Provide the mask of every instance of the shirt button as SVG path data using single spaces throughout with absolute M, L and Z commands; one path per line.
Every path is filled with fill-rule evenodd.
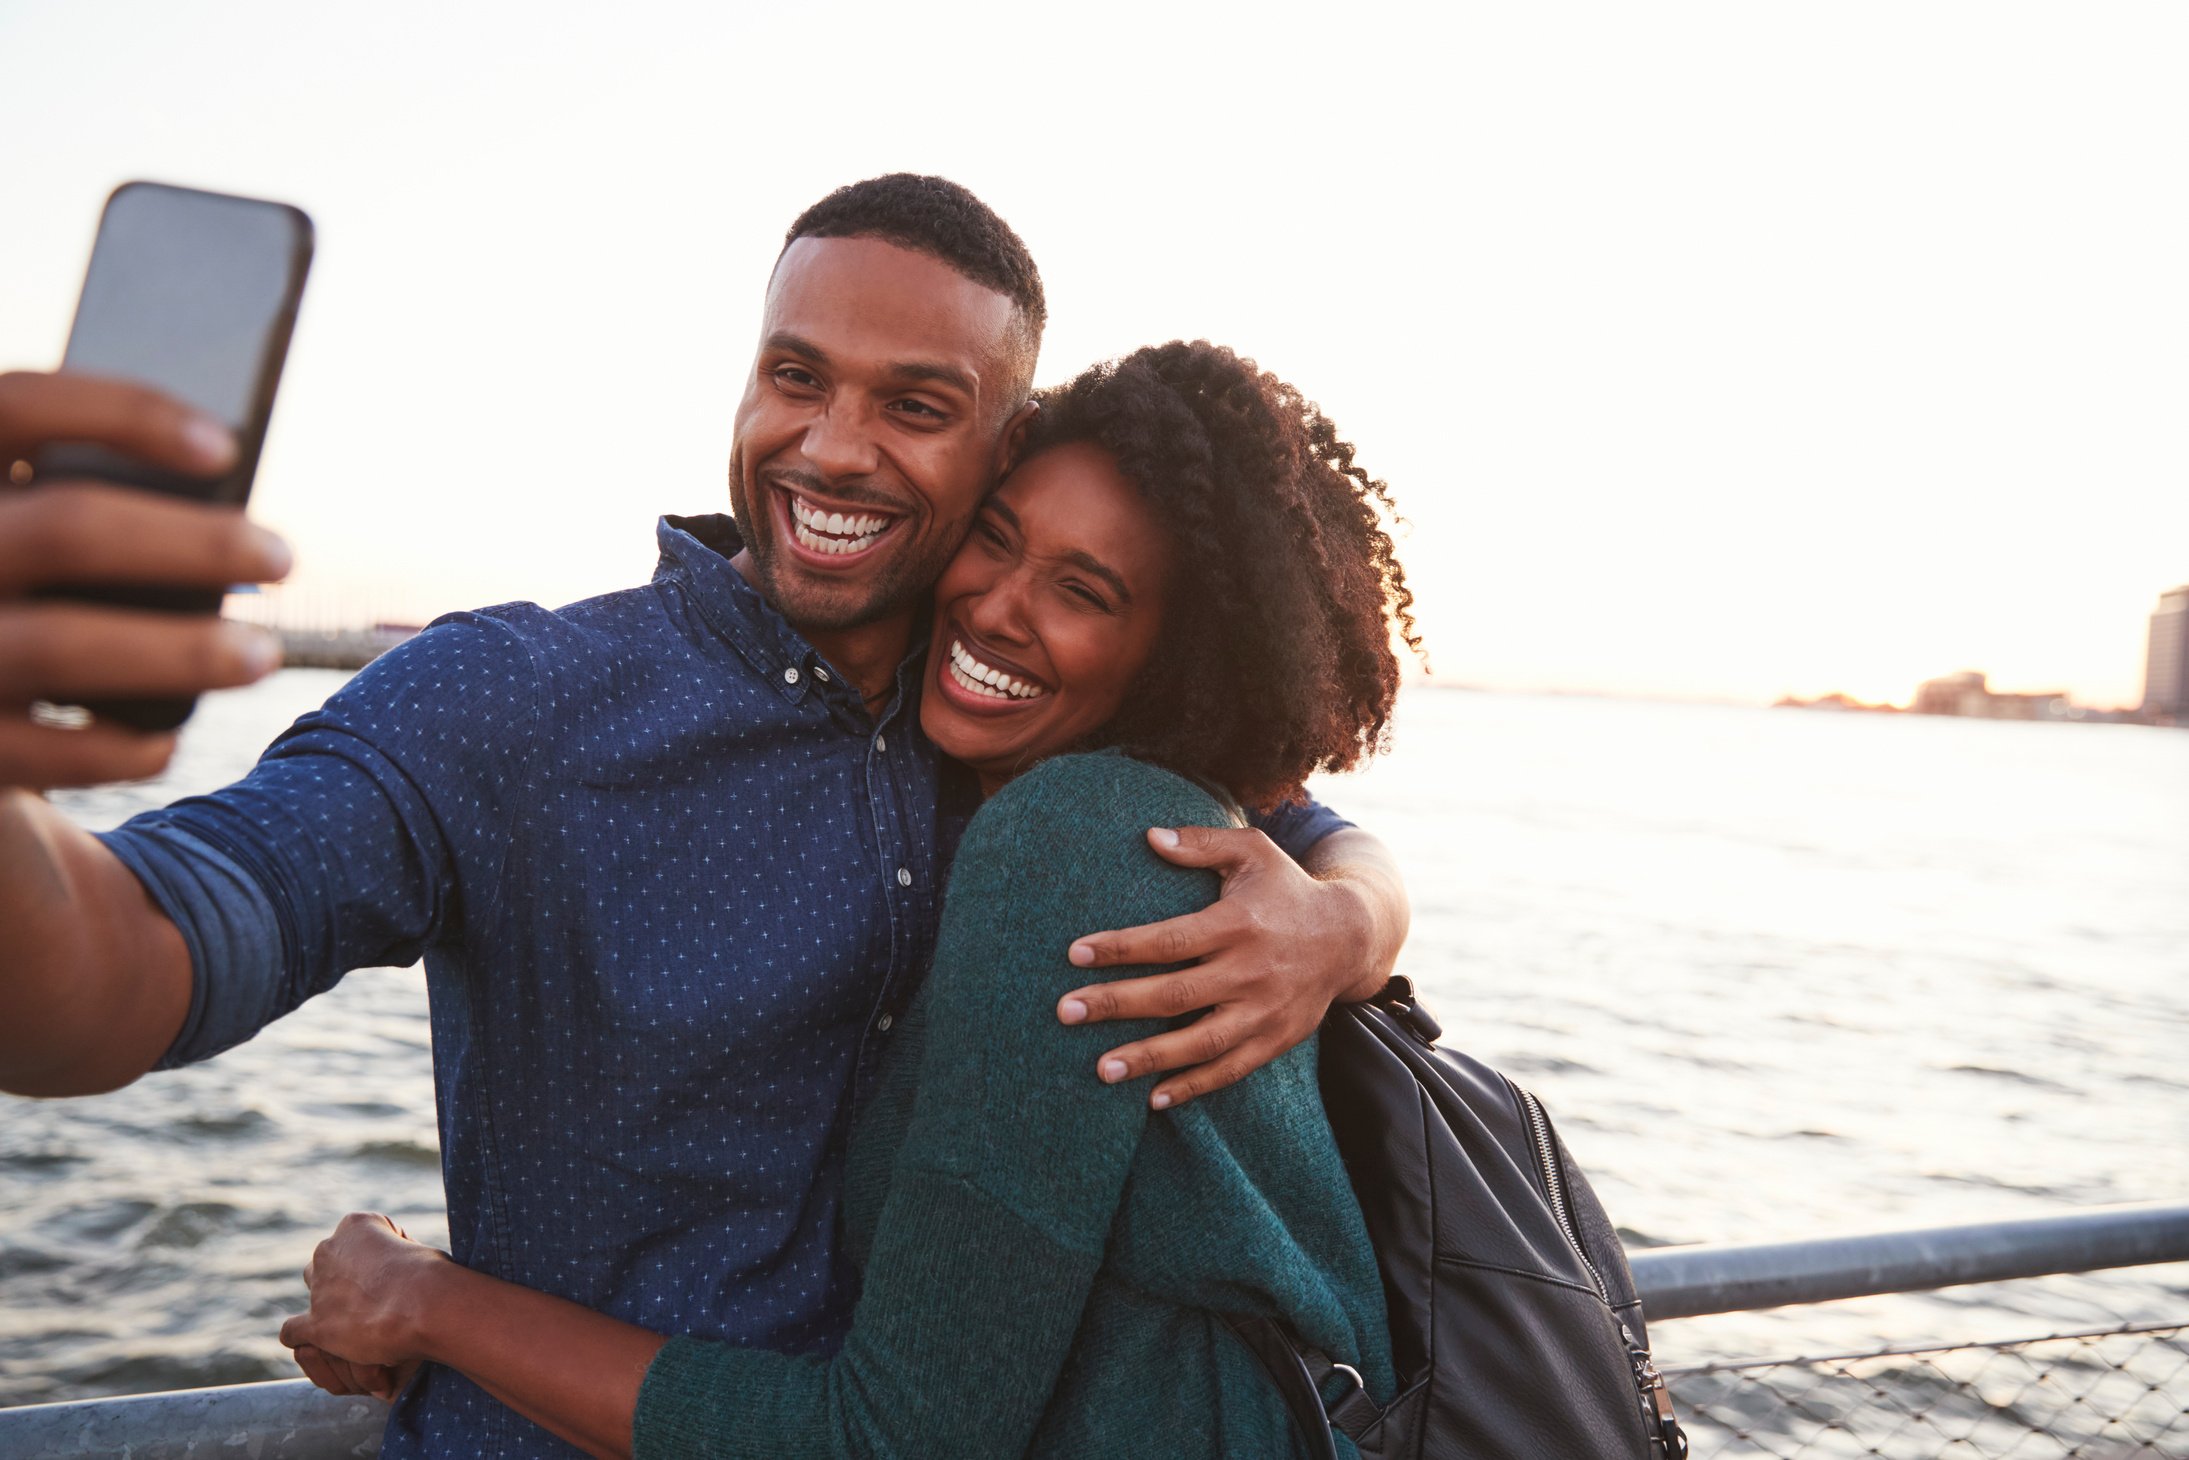
M 878 1020 L 876 1026 L 877 1031 L 885 1033 L 890 1029 L 894 1021 L 890 1014 L 884 1013 Z
M 878 733 L 875 740 L 875 748 L 878 753 L 882 752 L 886 752 L 886 738 Z
M 783 677 L 787 684 L 796 684 L 800 677 L 798 669 L 794 667 L 784 669 Z
M 901 867 L 896 871 L 896 877 L 900 886 L 910 887 L 912 880 L 912 876 L 908 869 Z
M 820 681 L 826 683 L 830 681 L 830 677 L 828 673 L 823 667 L 816 666 L 813 672 Z

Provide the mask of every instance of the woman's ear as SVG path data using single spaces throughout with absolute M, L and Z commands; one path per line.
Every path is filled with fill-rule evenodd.
M 999 442 L 995 478 L 999 482 L 1013 470 L 1023 457 L 1025 445 L 1032 424 L 1041 411 L 1039 399 L 1029 398 L 1009 420 Z

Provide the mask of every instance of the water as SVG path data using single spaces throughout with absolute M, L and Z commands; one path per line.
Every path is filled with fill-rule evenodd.
M 1321 789 L 1399 851 L 1416 905 L 1406 962 L 1455 1044 L 1506 1068 L 1541 1095 L 1633 1243 L 1748 1240 L 2037 1214 L 2080 1205 L 2189 1195 L 2189 734 L 2124 727 L 2060 727 L 1416 690 L 1403 702 L 1397 751 L 1369 773 Z M 303 1300 L 298 1271 L 318 1237 L 350 1208 L 385 1209 L 425 1240 L 442 1241 L 424 990 L 416 972 L 368 970 L 222 1059 L 89 1101 L 0 1103 L 0 1404 L 292 1375 L 274 1330 Z M 1664 1324 L 1657 1345 L 1668 1360 L 2028 1334 L 2189 1313 L 2189 1273 L 2178 1267 Z M 93 827 L 239 775 L 274 731 L 340 683 L 333 673 L 290 670 L 262 687 L 209 701 L 163 782 L 65 798 L 71 812 Z

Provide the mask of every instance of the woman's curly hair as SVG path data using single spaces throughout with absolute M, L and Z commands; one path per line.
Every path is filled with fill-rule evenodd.
M 1377 509 L 1396 512 L 1385 485 L 1354 464 L 1354 449 L 1298 390 L 1221 345 L 1180 341 L 1145 348 L 1041 394 L 1026 454 L 1080 442 L 1101 448 L 1154 508 L 1174 545 L 1174 579 L 1157 645 L 1117 716 L 1094 737 L 1145 760 L 1222 785 L 1250 807 L 1266 808 L 1298 797 L 1309 773 L 1348 769 L 1385 746 L 1400 674 L 1391 642 L 1393 625 L 1417 655 L 1422 652 L 1405 577 Z

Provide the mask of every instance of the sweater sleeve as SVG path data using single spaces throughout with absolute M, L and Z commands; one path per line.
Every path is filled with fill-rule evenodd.
M 928 990 L 927 1039 L 913 1115 L 892 1175 L 848 1340 L 833 1359 L 796 1357 L 680 1337 L 662 1348 L 645 1378 L 634 1421 L 635 1453 L 646 1460 L 696 1456 L 836 1460 L 947 1455 L 975 1460 L 1022 1456 L 1034 1434 L 1070 1349 L 1147 1119 L 1145 1082 L 1104 1087 L 1092 1073 L 1102 1051 L 1155 1030 L 1155 1023 L 1066 1027 L 1051 1017 L 1055 1001 L 1090 975 L 1066 962 L 1067 947 L 1085 926 L 1161 920 L 1207 905 L 1217 892 L 1214 876 L 1161 863 L 1142 840 L 1146 825 L 1224 824 L 1214 801 L 1182 780 L 1117 755 L 1059 757 L 1017 779 L 981 810 L 959 852 Z M 1119 967 L 1107 976 L 1129 978 L 1151 970 Z

